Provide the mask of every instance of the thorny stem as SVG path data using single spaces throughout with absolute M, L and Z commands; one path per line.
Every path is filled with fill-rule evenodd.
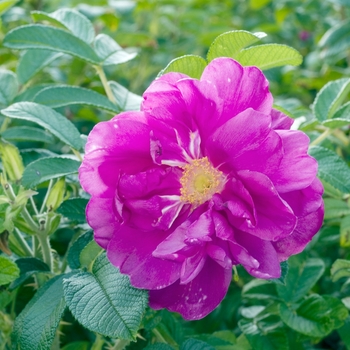
M 310 146 L 314 146 L 318 144 L 328 137 L 332 132 L 332 130 L 328 128 L 326 130 L 313 141 L 310 144 Z
M 99 76 L 106 93 L 108 98 L 112 103 L 117 104 L 111 89 L 108 83 L 106 76 L 102 67 L 100 66 L 94 66 Z
M 13 235 L 20 246 L 27 255 L 32 256 L 34 255 L 33 252 L 18 229 L 16 227 L 13 231 Z

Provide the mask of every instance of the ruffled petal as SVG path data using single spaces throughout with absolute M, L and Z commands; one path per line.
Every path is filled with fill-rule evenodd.
M 126 112 L 115 117 L 107 122 L 102 122 L 96 125 L 89 135 L 85 150 L 85 154 L 84 161 L 79 169 L 79 179 L 84 190 L 92 195 L 96 195 L 109 197 L 113 195 L 119 178 L 119 172 L 134 173 L 145 169 L 153 164 L 150 154 L 150 129 L 146 122 L 143 114 L 139 112 Z
M 206 143 L 205 153 L 215 167 L 220 167 L 220 170 L 228 172 L 232 171 L 231 162 L 232 164 L 234 158 L 238 158 L 247 152 L 253 150 L 258 149 L 270 133 L 271 117 L 268 115 L 263 114 L 252 109 L 247 109 L 226 122 L 225 124 L 215 130 Z
M 239 171 L 238 176 L 252 197 L 254 202 L 254 206 L 256 213 L 256 224 L 253 228 L 247 221 L 243 222 L 239 229 L 265 240 L 275 241 L 291 234 L 295 227 L 297 220 L 292 210 L 287 203 L 282 200 L 269 178 L 262 174 L 257 172 L 243 171 Z
M 223 124 L 240 113 L 250 108 L 265 114 L 270 114 L 272 106 L 273 100 L 272 96 L 268 88 L 268 81 L 260 70 L 256 67 L 242 67 L 239 63 L 232 59 L 224 58 L 217 58 L 210 63 L 205 69 L 201 77 L 200 81 L 208 81 L 213 84 L 218 92 L 219 97 L 223 102 L 223 110 L 219 121 L 218 126 Z
M 109 242 L 113 236 L 119 229 L 121 220 L 120 216 L 115 208 L 114 202 L 114 198 L 103 198 L 95 196 L 91 198 L 87 206 L 86 211 L 86 215 L 88 224 L 94 229 L 94 236 L 95 240 L 99 245 L 105 249 L 107 248 Z
M 252 267 L 243 263 L 242 264 L 247 271 L 253 276 L 255 277 L 264 279 L 279 278 L 281 274 L 280 261 L 278 257 L 277 253 L 272 243 L 268 241 L 263 240 L 255 236 L 249 234 L 245 232 L 235 232 L 235 239 L 238 244 L 244 247 L 253 258 L 259 263 L 259 267 Z
M 181 264 L 175 261 L 156 258 L 151 254 L 156 248 L 166 237 L 169 233 L 161 231 L 143 232 L 139 230 L 133 229 L 127 226 L 121 226 L 119 230 L 113 236 L 107 248 L 107 255 L 112 264 L 120 268 L 120 272 L 130 276 L 130 280 L 133 286 L 144 289 L 159 289 L 164 288 L 174 283 L 180 276 Z
M 278 254 L 279 260 L 282 261 L 286 260 L 292 255 L 298 254 L 303 251 L 306 246 L 311 240 L 316 233 L 318 232 L 322 225 L 324 216 L 324 205 L 322 201 L 320 207 L 315 211 L 305 216 L 298 218 L 298 222 L 296 227 L 292 234 L 282 240 L 273 243 L 274 246 Z
M 303 189 L 311 184 L 315 178 L 317 173 L 317 164 L 316 160 L 307 154 L 309 139 L 307 135 L 300 131 L 288 130 L 277 130 L 278 133 L 282 139 L 284 152 L 284 156 L 277 170 L 269 176 L 278 191 L 282 193 Z
M 211 259 L 207 259 L 200 273 L 190 282 L 186 284 L 182 284 L 178 281 L 170 286 L 160 290 L 154 290 L 150 291 L 150 298 L 149 302 L 151 307 L 155 309 L 159 309 L 166 308 L 171 311 L 178 312 L 187 320 L 196 320 L 204 317 L 217 307 L 226 294 L 232 277 L 232 270 L 223 268 Z

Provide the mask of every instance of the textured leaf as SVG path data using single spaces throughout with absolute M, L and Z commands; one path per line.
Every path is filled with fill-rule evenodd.
M 129 53 L 121 48 L 110 36 L 103 34 L 99 34 L 96 38 L 94 43 L 94 47 L 97 54 L 101 61 L 104 66 L 120 64 L 131 60 L 137 56 L 137 53 Z
M 68 29 L 72 34 L 85 42 L 89 44 L 94 40 L 95 34 L 94 28 L 92 24 L 89 19 L 79 12 L 73 9 L 63 8 L 49 14 L 44 12 L 38 11 L 34 11 L 31 13 L 34 20 L 37 21 L 44 20 L 52 22 L 54 24 L 60 23 L 62 27 Z
M 94 240 L 92 240 L 81 250 L 79 258 L 81 266 L 89 269 L 91 264 L 95 261 L 99 254 L 101 253 L 102 249 Z
M 45 350 L 50 349 L 52 343 L 60 320 L 66 306 L 63 296 L 62 279 L 71 277 L 73 273 L 56 276 L 43 285 L 29 302 L 17 318 L 15 322 L 12 337 L 13 345 L 13 349 L 30 350 Z
M 254 46 L 250 48 L 244 49 L 235 55 L 235 59 L 239 62 L 244 66 L 256 66 L 263 70 L 286 65 L 290 65 L 297 66 L 302 63 L 302 57 L 299 52 L 289 46 L 277 44 L 267 44 L 263 45 Z
M 241 30 L 235 30 L 233 31 L 227 32 L 220 35 L 214 40 L 210 47 L 208 52 L 207 59 L 209 62 L 218 57 L 230 57 L 234 58 L 242 49 L 255 43 L 267 35 L 264 33 L 251 33 L 247 31 Z
M 107 97 L 92 90 L 79 87 L 72 86 L 66 85 L 56 85 L 40 90 L 34 98 L 34 102 L 48 106 L 52 108 L 56 108 L 65 106 L 78 104 L 87 105 L 106 110 L 115 114 L 120 112 L 119 108 L 111 102 L 109 101 Z
M 52 135 L 48 133 L 41 129 L 32 127 L 22 126 L 20 127 L 12 127 L 8 129 L 7 129 L 0 135 L 5 139 L 11 141 L 33 141 L 49 143 L 53 143 L 54 139 Z
M 93 240 L 93 232 L 94 231 L 90 230 L 78 237 L 78 238 L 72 245 L 69 250 L 67 255 L 67 259 L 69 266 L 73 269 L 77 269 L 81 267 L 80 258 L 80 254 L 82 251 L 87 245 L 87 244 Z
M 46 264 L 42 261 L 36 258 L 21 258 L 16 260 L 16 264 L 20 270 L 20 276 L 15 280 L 11 283 L 10 288 L 13 289 L 17 288 L 20 285 L 29 278 L 29 277 L 38 272 L 49 272 L 50 270 L 47 264 Z
M 284 300 L 288 302 L 295 302 L 299 300 L 306 295 L 315 284 L 322 275 L 325 269 L 325 265 L 322 259 L 315 258 L 311 258 L 305 261 L 301 260 L 302 259 L 297 256 L 289 259 L 289 268 L 285 282 L 285 286 L 281 285 L 275 285 L 279 296 Z
M 34 187 L 39 184 L 45 181 L 52 179 L 57 178 L 78 172 L 78 169 L 81 163 L 75 160 L 67 158 L 53 157 L 45 157 L 37 160 L 29 164 L 25 169 L 22 179 L 22 184 L 25 188 L 29 188 Z
M 325 120 L 322 124 L 327 127 L 332 129 L 342 127 L 350 124 L 350 102 L 345 103 L 345 104 L 338 108 L 334 114 L 331 119 Z
M 278 326 L 278 324 L 271 324 L 268 332 L 265 331 L 259 328 L 259 323 L 254 321 L 254 323 L 250 320 L 239 320 L 239 326 L 247 338 L 250 344 L 254 350 L 289 350 L 289 344 L 287 335 L 284 329 Z
M 215 350 L 215 348 L 209 344 L 206 343 L 200 340 L 190 338 L 183 343 L 181 347 L 181 350 Z
M 326 84 L 319 92 L 316 96 L 313 106 L 313 110 L 316 117 L 319 121 L 324 121 L 333 117 L 334 114 L 343 102 L 346 97 L 350 91 L 350 79 L 344 78 L 338 80 L 332 81 Z
M 348 165 L 335 153 L 328 149 L 318 146 L 314 146 L 309 149 L 309 154 L 315 158 L 318 162 L 318 176 L 322 181 L 323 183 L 340 191 L 343 193 L 350 193 L 350 169 Z
M 244 285 L 242 292 L 243 297 L 253 299 L 276 299 L 278 298 L 276 290 L 276 285 L 270 282 L 270 281 L 255 279 Z
M 1 0 L 0 3 L 0 15 L 2 15 L 4 13 L 18 2 L 20 1 L 18 0 Z
M 341 259 L 337 259 L 333 264 L 331 268 L 331 273 L 332 279 L 334 282 L 338 280 L 343 277 L 349 277 L 350 275 L 350 260 Z
M 66 118 L 50 108 L 33 102 L 18 102 L 1 111 L 2 114 L 11 118 L 26 120 L 36 123 L 49 131 L 61 140 L 61 141 L 78 150 L 82 147 L 82 142 L 80 136 L 80 134 L 73 124 Z
M 101 254 L 96 260 L 93 266 L 92 273 L 84 272 L 78 274 L 64 281 L 64 293 L 67 304 L 74 317 L 85 327 L 90 330 L 107 336 L 125 339 L 135 339 L 144 312 L 147 305 L 147 292 L 143 290 L 133 288 L 130 284 L 128 277 L 122 274 L 113 266 L 109 262 L 105 254 Z
M 50 64 L 54 60 L 62 55 L 61 53 L 54 52 L 50 50 L 44 50 L 32 49 L 34 50 L 29 50 L 24 53 L 21 57 L 18 64 L 17 68 L 17 72 L 18 78 L 20 83 L 23 84 L 27 83 L 33 76 L 46 66 Z
M 9 283 L 13 281 L 17 278 L 19 277 L 20 271 L 16 264 L 12 261 L 4 256 L 0 256 L 0 285 L 4 285 Z
M 28 88 L 21 93 L 17 95 L 13 101 L 14 103 L 17 102 L 32 102 L 36 94 L 41 90 L 45 88 L 54 85 L 52 84 L 40 84 Z
M 86 222 L 85 213 L 85 209 L 89 200 L 82 198 L 70 198 L 62 203 L 60 207 L 56 211 L 61 214 L 65 217 L 72 221 L 75 221 L 79 223 L 83 223 Z
M 45 49 L 69 54 L 80 58 L 92 64 L 98 64 L 100 60 L 93 49 L 85 42 L 65 30 L 49 26 L 37 24 L 31 24 L 18 27 L 8 32 L 4 39 L 3 44 L 6 47 L 14 49 Z
M 280 315 L 283 322 L 292 329 L 302 334 L 312 337 L 324 337 L 332 331 L 334 327 L 334 323 L 329 314 L 329 309 L 326 301 L 318 295 L 314 294 L 305 299 L 299 307 L 295 310 L 291 310 L 284 304 L 280 304 Z
M 180 57 L 173 60 L 158 74 L 161 75 L 171 72 L 177 72 L 185 74 L 193 78 L 199 79 L 201 76 L 203 71 L 207 65 L 206 60 L 199 56 L 193 55 L 187 55 Z
M 113 95 L 115 98 L 118 105 L 121 109 L 125 111 L 134 110 L 140 110 L 140 106 L 142 101 L 142 97 L 131 92 L 121 85 L 114 81 L 110 81 L 109 84 L 111 88 Z
M 16 95 L 18 91 L 18 84 L 16 76 L 13 72 L 8 70 L 2 69 L 0 69 L 0 106 L 8 106 L 12 101 Z

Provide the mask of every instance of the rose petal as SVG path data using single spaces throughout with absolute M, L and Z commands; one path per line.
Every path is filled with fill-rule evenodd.
M 232 270 L 223 268 L 211 259 L 207 259 L 200 273 L 189 283 L 181 285 L 179 281 L 166 288 L 159 290 L 154 290 L 150 291 L 150 306 L 154 309 L 159 309 L 166 308 L 171 311 L 178 312 L 187 320 L 196 320 L 204 317 L 217 307 L 226 294 L 232 277 Z
M 289 130 L 292 125 L 294 121 L 294 120 L 283 113 L 275 109 L 272 109 L 271 113 L 271 117 L 272 123 L 271 128 L 274 130 Z
M 107 248 L 107 255 L 112 264 L 120 268 L 121 272 L 130 276 L 130 280 L 133 286 L 144 289 L 157 289 L 164 288 L 172 284 L 180 277 L 181 263 L 169 260 L 160 259 L 151 255 L 156 248 L 166 237 L 169 233 L 160 231 L 144 232 L 123 225 L 113 236 Z

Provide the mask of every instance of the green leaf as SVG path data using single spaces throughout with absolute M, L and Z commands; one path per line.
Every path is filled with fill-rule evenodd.
M 234 58 L 244 66 L 255 66 L 263 70 L 286 65 L 290 65 L 297 66 L 302 63 L 302 57 L 299 52 L 289 46 L 277 44 L 266 44 L 264 45 L 254 46 L 250 48 L 244 49 L 237 54 Z
M 18 287 L 19 286 L 31 276 L 36 273 L 39 272 L 50 272 L 50 270 L 48 266 L 42 261 L 36 258 L 21 258 L 16 260 L 16 264 L 20 270 L 20 276 L 15 280 L 11 283 L 10 288 L 12 290 Z
M 79 258 L 81 266 L 89 269 L 91 264 L 95 261 L 99 254 L 101 253 L 102 249 L 94 240 L 92 240 L 81 250 Z
M 85 209 L 89 200 L 82 198 L 71 198 L 63 202 L 57 210 L 57 212 L 61 214 L 65 217 L 72 221 L 74 221 L 78 223 L 82 223 L 86 222 L 85 213 Z
M 131 92 L 121 85 L 114 81 L 108 81 L 109 85 L 111 88 L 114 97 L 119 107 L 124 111 L 136 110 L 140 110 L 140 106 L 142 101 L 142 97 Z
M 206 60 L 199 56 L 193 55 L 187 55 L 180 57 L 173 60 L 158 74 L 161 75 L 171 72 L 177 72 L 185 74 L 190 77 L 198 79 L 201 77 L 202 73 L 207 65 Z
M 54 139 L 52 135 L 45 131 L 41 129 L 37 128 L 24 126 L 19 126 L 21 127 L 12 127 L 8 129 L 1 133 L 1 136 L 5 139 L 9 141 L 26 141 L 24 142 L 33 141 L 49 143 L 53 143 Z
M 270 3 L 272 1 L 270 0 L 251 0 L 249 1 L 250 5 L 250 8 L 254 10 L 258 10 L 264 7 Z
M 327 302 L 327 313 L 331 318 L 333 322 L 333 329 L 337 329 L 343 326 L 345 321 L 349 315 L 349 311 L 348 310 L 341 300 L 338 299 L 338 298 L 327 295 L 322 295 L 323 299 Z
M 345 53 L 350 47 L 350 39 L 349 35 L 350 29 L 350 21 L 347 20 L 331 27 L 322 37 L 318 44 L 322 49 L 322 57 L 326 58 L 338 55 L 340 53 Z
M 96 38 L 94 44 L 95 51 L 104 66 L 115 65 L 127 62 L 131 60 L 137 56 L 137 53 L 129 53 L 121 48 L 111 37 L 105 34 L 99 34 Z
M 20 271 L 16 264 L 12 261 L 4 256 L 0 256 L 0 285 L 4 285 L 9 283 L 13 281 L 17 278 L 19 277 Z
M 332 265 L 331 270 L 332 281 L 335 282 L 341 278 L 350 276 L 350 260 L 341 259 L 337 259 Z
M 87 43 L 91 44 L 95 36 L 94 28 L 92 24 L 89 19 L 79 12 L 73 9 L 63 8 L 49 14 L 44 12 L 38 11 L 32 11 L 31 14 L 35 22 L 36 21 L 45 20 L 57 25 L 59 23 L 63 28 L 67 29 L 75 36 Z
M 334 114 L 341 105 L 349 93 L 350 91 L 350 78 L 343 78 L 338 80 L 332 81 L 326 84 L 319 92 L 316 96 L 313 106 L 313 111 L 317 119 L 322 122 L 333 117 Z
M 337 154 L 330 150 L 319 146 L 314 146 L 309 149 L 309 154 L 315 158 L 318 162 L 318 177 L 325 183 L 329 186 L 340 191 L 345 194 L 350 192 L 350 169 L 348 165 Z
M 99 64 L 100 60 L 93 49 L 85 42 L 65 30 L 49 26 L 37 24 L 31 24 L 18 27 L 8 32 L 4 39 L 3 44 L 6 47 L 14 49 L 45 49 L 69 54 L 80 58 L 92 64 Z
M 182 343 L 181 350 L 215 350 L 215 348 L 209 344 L 200 340 L 199 340 L 191 338 Z
M 344 343 L 347 349 L 350 349 L 350 318 L 349 316 L 346 320 L 344 325 L 336 331 L 339 333 L 341 339 Z
M 0 3 L 0 15 L 2 15 L 4 13 L 18 2 L 20 0 L 1 0 Z
M 325 219 L 329 219 L 338 218 L 342 217 L 346 215 L 350 215 L 350 209 L 348 205 L 345 201 L 337 199 L 330 198 L 326 198 L 324 199 L 325 209 Z
M 331 119 L 325 120 L 322 124 L 327 127 L 332 128 L 337 128 L 349 125 L 350 123 L 350 102 L 348 102 L 343 105 L 337 109 L 337 110 L 334 114 Z
M 90 342 L 86 341 L 79 341 L 71 343 L 70 343 L 64 346 L 61 350 L 89 350 L 90 348 Z
M 145 350 L 173 350 L 175 349 L 171 346 L 167 344 L 163 343 L 157 343 L 149 345 L 148 346 L 143 349 Z
M 33 122 L 48 130 L 62 141 L 75 149 L 79 150 L 82 146 L 82 142 L 79 131 L 76 128 L 73 123 L 63 116 L 50 108 L 33 102 L 18 102 L 1 111 L 2 114 L 8 117 L 12 118 L 25 120 Z
M 93 240 L 93 231 L 89 230 L 77 238 L 77 240 L 73 243 L 68 252 L 67 257 L 67 261 L 71 269 L 77 269 L 81 267 L 80 258 L 80 254 L 82 251 L 87 245 L 89 243 Z
M 32 49 L 34 50 L 29 50 L 24 53 L 21 57 L 18 64 L 17 68 L 17 72 L 18 78 L 20 83 L 23 84 L 27 83 L 33 76 L 46 66 L 50 64 L 54 60 L 62 55 L 61 53 L 57 53 L 50 50 Z
M 8 106 L 12 101 L 16 95 L 18 91 L 18 84 L 16 75 L 11 71 L 3 69 L 1 69 L 0 72 L 0 106 L 5 107 L 3 106 Z
M 96 260 L 93 266 L 92 273 L 86 272 L 80 273 L 64 281 L 64 293 L 67 304 L 74 317 L 85 327 L 90 330 L 111 337 L 116 337 L 124 339 L 135 339 L 138 330 L 147 305 L 147 292 L 143 290 L 133 288 L 130 284 L 128 277 L 121 274 L 117 268 L 110 264 L 105 254 L 101 254 Z
M 43 285 L 29 302 L 20 314 L 15 321 L 12 337 L 13 345 L 13 349 L 30 350 L 36 349 L 41 350 L 49 349 L 54 339 L 59 322 L 66 306 L 63 295 L 62 281 L 66 278 L 73 276 L 73 273 L 56 276 Z
M 230 57 L 234 58 L 242 49 L 255 43 L 265 37 L 267 35 L 264 33 L 251 33 L 247 31 L 241 30 L 235 30 L 233 31 L 227 32 L 220 35 L 214 40 L 209 49 L 207 57 L 208 62 L 209 62 L 218 57 Z
M 111 102 L 105 96 L 94 91 L 89 89 L 74 86 L 64 85 L 54 85 L 56 86 L 51 86 L 44 89 L 40 90 L 34 98 L 34 102 L 48 106 L 52 108 L 56 108 L 70 105 L 74 105 L 78 104 L 87 105 L 106 110 L 114 114 L 120 112 L 119 108 Z
M 26 188 L 31 188 L 45 181 L 52 179 L 57 178 L 78 172 L 78 169 L 81 163 L 75 160 L 67 158 L 53 157 L 45 157 L 37 160 L 29 164 L 25 169 L 22 179 L 22 185 Z
M 341 219 L 340 226 L 340 246 L 343 247 L 350 247 L 350 215 L 348 215 Z
M 327 303 L 321 296 L 314 294 L 303 301 L 301 305 L 295 310 L 291 310 L 286 304 L 280 304 L 280 315 L 283 322 L 292 329 L 302 334 L 312 337 L 318 337 L 323 338 L 333 330 L 334 324 L 329 314 L 329 311 Z
M 250 320 L 239 320 L 239 326 L 247 338 L 250 344 L 254 350 L 289 350 L 289 344 L 287 335 L 285 329 L 281 328 L 279 324 L 273 323 L 270 325 L 270 329 L 267 332 L 260 328 L 258 322 L 254 322 L 254 323 Z
M 285 285 L 286 283 L 286 278 L 288 271 L 288 261 L 284 261 L 280 263 L 281 269 L 281 277 L 277 279 L 271 279 L 270 281 L 277 284 Z
M 255 279 L 248 283 L 243 286 L 242 293 L 243 297 L 251 299 L 278 299 L 277 293 L 276 290 L 276 286 L 275 284 L 270 282 L 271 281 Z
M 13 101 L 14 103 L 17 102 L 32 102 L 36 94 L 43 89 L 49 86 L 52 86 L 52 84 L 40 84 L 28 88 L 21 93 L 17 95 Z
M 311 258 L 304 261 L 300 256 L 294 256 L 289 259 L 289 268 L 285 282 L 285 286 L 283 285 L 276 285 L 277 292 L 280 297 L 287 302 L 295 302 L 299 300 L 306 295 L 315 284 L 322 275 L 324 273 L 325 267 L 323 260 L 316 258 Z

